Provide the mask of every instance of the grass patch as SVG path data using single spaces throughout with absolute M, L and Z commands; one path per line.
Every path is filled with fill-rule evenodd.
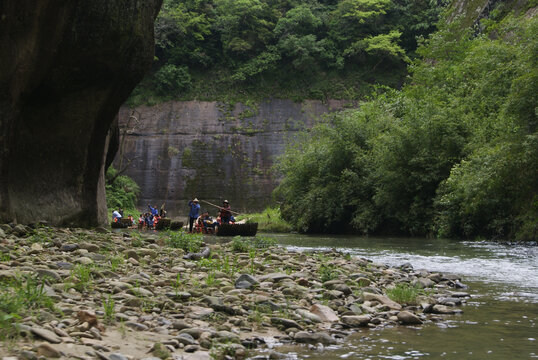
M 178 231 L 167 231 L 164 235 L 164 243 L 168 246 L 174 248 L 178 248 L 182 249 L 186 252 L 199 252 L 201 248 L 203 241 L 203 235 L 200 233 L 188 233 L 182 229 Z
M 34 310 L 45 308 L 54 310 L 54 303 L 52 299 L 45 294 L 44 288 L 44 284 L 31 277 L 25 277 L 6 280 L 0 282 L 0 340 L 15 338 L 18 333 L 16 327 L 17 321 L 23 317 L 31 315 Z
M 261 236 L 251 237 L 245 237 L 237 236 L 233 238 L 231 243 L 232 251 L 237 252 L 249 252 L 253 249 L 265 249 L 276 245 L 276 241 L 273 238 Z
M 416 285 L 412 285 L 408 283 L 397 283 L 394 288 L 389 288 L 385 291 L 387 296 L 392 300 L 401 304 L 405 304 L 414 305 L 416 304 L 417 297 L 424 294 L 423 289 Z
M 280 209 L 277 207 L 272 208 L 270 207 L 259 213 L 255 213 L 251 214 L 241 215 L 236 218 L 239 220 L 247 220 L 247 223 L 258 223 L 258 230 L 261 232 L 267 232 L 282 233 L 291 232 L 293 229 L 291 225 L 287 222 L 281 218 Z

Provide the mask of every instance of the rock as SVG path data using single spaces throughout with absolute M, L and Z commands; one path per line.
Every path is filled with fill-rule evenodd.
M 129 358 L 124 355 L 120 353 L 111 353 L 108 357 L 109 360 L 129 360 Z
M 2 239 L 6 237 L 6 235 L 3 229 L 0 228 L 0 239 Z
M 288 319 L 282 318 L 272 317 L 271 319 L 271 323 L 276 326 L 281 326 L 285 329 L 292 328 L 300 329 L 301 330 L 302 328 L 296 321 Z
M 466 292 L 450 292 L 449 294 L 453 297 L 458 297 L 456 298 L 465 297 L 470 297 L 470 294 Z
M 180 320 L 177 320 L 172 323 L 172 327 L 175 329 L 180 330 L 191 328 L 192 326 L 188 324 L 184 321 Z
M 31 253 L 39 253 L 39 252 L 43 251 L 43 246 L 41 244 L 37 243 L 33 243 L 30 248 L 31 248 Z
M 37 327 L 31 327 L 31 332 L 36 335 L 52 343 L 57 344 L 61 343 L 62 339 L 59 337 L 53 332 L 52 331 Z
M 198 345 L 198 343 L 190 334 L 186 333 L 181 333 L 183 334 L 179 334 L 175 339 L 180 343 L 186 345 Z
M 252 276 L 248 274 L 241 274 L 237 279 L 235 283 L 235 287 L 238 289 L 250 289 L 250 288 L 259 284 L 258 280 L 257 280 Z
M 76 250 L 79 249 L 79 245 L 77 244 L 64 244 L 60 247 L 59 251 L 67 252 L 71 252 Z
M 437 304 L 433 306 L 432 311 L 433 313 L 440 314 L 454 314 L 460 313 L 464 312 L 460 309 L 458 309 L 442 305 Z
M 398 321 L 405 325 L 409 325 L 422 324 L 422 320 L 419 317 L 412 313 L 408 311 L 400 311 L 397 315 Z
M 390 309 L 395 310 L 399 310 L 403 307 L 401 305 L 393 301 L 387 297 L 382 295 L 370 293 L 364 292 L 366 293 L 363 293 L 364 300 L 369 301 L 373 301 L 371 300 L 377 301 L 384 305 L 387 305 Z
M 37 360 L 37 354 L 32 351 L 24 350 L 19 353 L 21 354 L 19 354 L 22 359 L 29 360 Z
M 128 321 L 124 323 L 125 325 L 126 326 L 135 330 L 140 331 L 146 331 L 150 328 L 148 326 L 137 322 Z
M 216 335 L 220 342 L 239 342 L 240 339 L 238 335 L 233 333 L 229 331 L 223 331 L 218 331 Z
M 89 265 L 94 263 L 94 261 L 88 257 L 83 256 L 76 259 L 75 262 L 84 265 Z
M 417 279 L 416 284 L 421 288 L 428 288 L 433 287 L 436 283 L 430 279 L 421 277 Z
M 310 308 L 310 312 L 316 315 L 324 322 L 337 322 L 340 320 L 339 319 L 337 315 L 332 309 L 327 306 L 319 304 L 315 304 Z
M 59 350 L 56 349 L 49 344 L 47 343 L 42 343 L 44 344 L 40 344 L 37 348 L 37 353 L 39 356 L 43 356 L 47 358 L 60 358 L 62 355 Z
M 367 326 L 371 319 L 372 318 L 368 315 L 352 315 L 348 316 L 342 316 L 342 322 L 347 325 L 351 327 L 358 327 Z
M 175 301 L 179 301 L 188 300 L 192 295 L 188 292 L 167 292 L 165 295 L 171 299 Z
M 130 249 L 128 250 L 127 250 L 123 253 L 125 254 L 127 258 L 132 258 L 136 260 L 139 260 L 139 256 L 137 252 L 134 250 Z
M 196 352 L 183 355 L 183 360 L 211 360 L 212 358 L 209 352 L 205 351 L 196 351 Z
M 285 279 L 292 279 L 292 277 L 291 276 L 284 273 L 271 273 L 269 274 L 263 275 L 259 277 L 259 281 L 261 282 L 269 280 L 273 282 L 278 282 Z
M 295 334 L 294 338 L 297 343 L 317 344 L 320 343 L 324 345 L 329 345 L 336 344 L 336 340 L 327 334 L 323 332 L 310 333 L 304 331 L 300 331 Z
M 57 282 L 61 281 L 62 278 L 61 277 L 58 273 L 52 270 L 46 269 L 36 269 L 36 273 L 42 278 L 49 278 Z
M 309 311 L 302 309 L 298 309 L 297 308 L 296 313 L 302 317 L 302 318 L 307 319 L 315 323 L 319 323 L 322 322 L 321 318 L 317 315 Z
M 28 230 L 24 225 L 20 224 L 17 224 L 12 230 L 13 233 L 19 237 L 22 237 L 28 234 Z

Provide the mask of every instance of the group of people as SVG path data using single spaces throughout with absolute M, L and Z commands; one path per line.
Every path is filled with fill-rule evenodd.
M 218 214 L 216 219 L 212 218 L 207 210 L 202 212 L 198 198 L 195 198 L 188 203 L 190 208 L 189 215 L 189 232 L 193 232 L 195 226 L 197 231 L 201 231 L 205 233 L 213 233 L 221 224 L 233 224 L 235 221 L 228 200 L 224 200 L 222 206 L 216 206 L 219 210 Z M 138 229 L 155 229 L 158 222 L 167 215 L 164 209 L 164 203 L 159 210 L 156 205 L 147 204 L 148 212 L 144 213 L 140 213 L 138 220 Z M 120 222 L 124 217 L 123 210 L 119 207 L 118 210 L 114 210 L 112 214 L 113 222 Z M 135 220 L 129 213 L 128 217 L 130 226 L 136 226 Z
M 208 210 L 201 213 L 201 207 L 197 198 L 195 198 L 188 203 L 190 208 L 189 215 L 189 232 L 192 232 L 196 223 L 196 228 L 206 233 L 214 232 L 217 227 L 223 224 L 229 224 L 235 222 L 228 200 L 224 200 L 222 206 L 217 208 L 219 209 L 218 215 L 216 220 L 210 216 Z
M 164 203 L 159 210 L 156 205 L 152 206 L 148 203 L 148 212 L 144 213 L 140 213 L 138 220 L 138 228 L 141 229 L 145 228 L 148 229 L 154 229 L 156 225 L 160 219 L 166 217 L 166 212 L 164 209 Z M 123 217 L 124 219 L 123 209 L 119 208 L 113 211 L 112 216 L 113 222 L 120 222 Z M 136 226 L 135 218 L 130 214 L 126 217 L 129 221 L 130 226 Z

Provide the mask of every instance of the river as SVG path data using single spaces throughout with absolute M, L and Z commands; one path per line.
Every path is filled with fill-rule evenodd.
M 448 317 L 448 321 L 440 323 L 428 323 L 419 327 L 407 327 L 399 326 L 381 329 L 364 329 L 347 338 L 345 342 L 337 346 L 315 349 L 302 346 L 276 346 L 276 350 L 298 359 L 391 359 L 395 360 L 414 359 L 524 359 L 538 358 L 538 332 L 536 326 L 538 319 L 538 246 L 515 246 L 484 241 L 477 242 L 416 238 L 370 238 L 346 236 L 310 236 L 290 234 L 270 234 L 282 245 L 297 251 L 307 251 L 311 249 L 329 249 L 333 248 L 388 265 L 397 266 L 409 262 L 416 269 L 458 274 L 462 276 L 462 281 L 469 286 L 471 297 L 463 307 L 464 315 Z

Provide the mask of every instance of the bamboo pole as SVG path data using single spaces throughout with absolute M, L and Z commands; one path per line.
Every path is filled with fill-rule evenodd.
M 204 200 L 200 200 L 200 202 L 203 202 L 207 204 L 215 207 L 220 209 L 224 209 L 222 207 L 209 202 Z M 239 213 L 231 210 L 227 210 L 231 212 L 230 213 L 238 215 L 242 215 Z

